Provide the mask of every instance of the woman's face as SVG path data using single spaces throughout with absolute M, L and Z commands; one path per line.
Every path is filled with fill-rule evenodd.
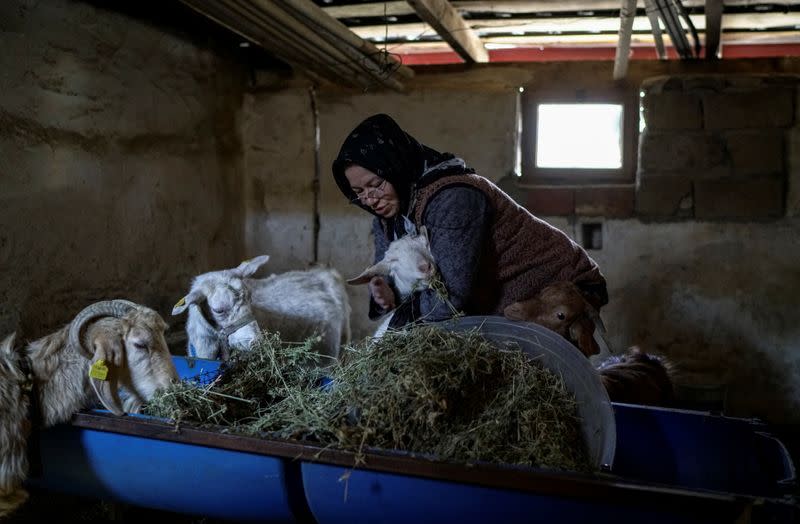
M 375 213 L 384 218 L 390 218 L 396 215 L 399 210 L 399 198 L 392 184 L 386 180 L 381 178 L 372 172 L 358 165 L 352 165 L 345 170 L 345 175 L 349 183 L 351 188 L 357 196 L 361 203 L 371 208 Z

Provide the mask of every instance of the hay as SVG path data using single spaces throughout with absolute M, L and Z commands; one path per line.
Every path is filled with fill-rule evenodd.
M 589 470 L 574 398 L 566 389 L 561 379 L 514 348 L 497 348 L 475 332 L 454 333 L 429 324 L 402 331 L 389 331 L 382 338 L 349 348 L 346 363 L 331 370 L 332 384 L 326 388 L 319 387 L 321 374 L 305 365 L 310 357 L 310 344 L 282 345 L 277 335 L 268 335 L 248 353 L 238 352 L 219 381 L 205 388 L 181 384 L 157 396 L 148 407 L 149 414 L 181 421 L 228 426 L 232 432 L 310 441 L 362 454 L 370 448 L 407 451 L 439 459 L 468 463 L 483 462 L 524 465 L 579 471 Z
M 157 393 L 144 408 L 144 412 L 153 416 L 171 419 L 177 423 L 188 421 L 202 425 L 215 425 L 228 426 L 246 431 L 249 423 L 258 413 L 280 401 L 299 392 L 313 391 L 322 373 L 312 365 L 319 357 L 311 348 L 319 341 L 318 337 L 312 337 L 301 343 L 282 342 L 279 335 L 264 332 L 253 346 L 252 351 L 233 351 L 230 360 L 223 364 L 221 371 L 214 380 L 205 383 L 203 378 L 181 382 Z

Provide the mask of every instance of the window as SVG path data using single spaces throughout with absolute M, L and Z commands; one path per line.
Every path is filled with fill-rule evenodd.
M 621 104 L 538 104 L 536 139 L 536 168 L 572 168 L 583 169 L 594 168 L 617 169 L 622 168 L 622 122 L 623 108 Z
M 522 174 L 528 183 L 548 185 L 632 184 L 635 178 L 636 142 L 636 111 L 629 109 L 637 107 L 635 94 L 610 91 L 589 94 L 582 90 L 571 96 L 560 93 L 524 93 L 522 103 L 522 165 Z

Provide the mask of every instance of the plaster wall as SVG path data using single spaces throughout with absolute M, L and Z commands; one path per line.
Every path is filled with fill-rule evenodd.
M 314 262 L 315 170 L 315 121 L 312 109 L 312 94 L 308 89 L 298 88 L 279 92 L 251 93 L 245 96 L 242 125 L 246 198 L 245 241 L 249 256 L 265 254 L 271 256 L 265 270 L 275 273 L 308 267 Z
M 0 334 L 16 330 L 24 339 L 41 336 L 71 319 L 83 307 L 94 301 L 120 297 L 156 308 L 169 323 L 183 320 L 169 316 L 173 304 L 185 293 L 193 274 L 240 260 L 243 250 L 242 176 L 238 117 L 244 85 L 244 72 L 229 59 L 203 43 L 140 20 L 85 3 L 62 0 L 43 2 L 15 0 L 0 3 L 0 176 Z
M 636 219 L 600 221 L 603 234 L 603 249 L 587 251 L 602 268 L 608 282 L 610 301 L 603 311 L 610 350 L 620 352 L 633 345 L 668 356 L 675 366 L 680 385 L 714 391 L 727 413 L 739 416 L 756 416 L 776 422 L 797 421 L 800 398 L 800 328 L 797 321 L 798 291 L 800 287 L 800 220 L 790 218 L 770 223 L 714 223 L 710 222 L 646 223 Z M 549 221 L 580 241 L 580 225 L 585 222 L 599 222 L 594 218 L 567 219 L 551 217 Z

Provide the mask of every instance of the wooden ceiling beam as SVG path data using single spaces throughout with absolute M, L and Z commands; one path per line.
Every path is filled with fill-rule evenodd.
M 559 45 L 588 46 L 595 45 L 615 45 L 617 38 L 617 34 L 585 34 L 581 35 L 546 35 L 524 36 L 495 36 L 484 38 L 484 43 L 491 49 L 518 46 Z M 734 43 L 740 45 L 779 44 L 800 44 L 800 33 L 796 31 L 784 31 L 782 32 L 727 32 L 722 35 L 722 41 L 726 43 Z M 648 32 L 641 34 L 633 34 L 631 38 L 632 45 L 654 45 L 654 36 Z M 441 43 L 419 44 L 420 47 L 438 45 L 442 48 L 447 48 Z M 398 44 L 397 49 L 414 44 L 410 42 L 406 44 Z
M 619 28 L 619 17 L 591 18 L 549 18 L 475 20 L 471 21 L 472 28 L 484 41 L 487 37 L 501 33 L 547 33 L 556 34 L 562 32 L 578 33 L 617 32 Z M 731 13 L 725 15 L 725 30 L 769 29 L 775 27 L 792 27 L 800 24 L 800 12 L 777 13 L 766 12 L 762 13 Z M 426 23 L 389 24 L 388 37 L 396 39 L 416 39 L 421 34 L 430 33 L 430 27 Z M 386 31 L 385 25 L 351 27 L 354 33 L 365 39 L 383 41 Z M 648 16 L 637 16 L 633 22 L 633 32 L 639 32 L 652 30 Z M 697 30 L 705 30 L 706 24 L 704 15 L 689 15 Z
M 484 63 L 489 61 L 488 53 L 480 39 L 466 23 L 459 13 L 455 10 L 448 0 L 408 0 L 409 5 L 413 8 L 419 17 L 433 27 L 440 37 L 450 45 L 456 53 L 469 63 Z
M 515 67 L 524 67 L 522 63 L 536 62 L 599 61 L 607 62 L 614 60 L 615 50 L 612 46 L 602 47 L 598 46 L 584 47 L 521 47 L 491 51 L 493 63 L 498 65 L 512 63 L 516 63 Z M 770 59 L 800 56 L 800 44 L 739 45 L 726 43 L 726 54 L 728 58 Z M 405 55 L 404 60 L 408 65 L 421 66 L 454 65 L 462 61 L 450 48 L 444 53 L 418 53 Z M 648 49 L 632 48 L 638 63 L 636 67 L 641 71 L 642 67 L 655 71 L 658 68 L 641 62 L 655 61 L 655 55 Z M 430 78 L 423 74 L 419 76 L 421 83 L 415 81 L 414 88 L 429 86 Z M 697 71 L 700 66 L 684 62 L 678 69 L 688 68 Z M 495 88 L 501 85 L 506 90 L 514 86 L 511 82 L 492 84 Z M 676 59 L 678 54 L 670 47 L 669 58 Z M 491 75 L 490 70 L 483 70 L 480 74 Z M 662 68 L 667 64 L 662 64 L 661 72 L 668 71 Z M 607 65 L 602 65 L 602 69 L 607 71 Z M 669 65 L 668 70 L 676 70 Z
M 489 51 L 531 47 L 556 47 L 560 48 L 581 47 L 616 47 L 618 34 L 596 35 L 557 35 L 488 37 L 483 39 L 486 47 Z M 724 33 L 722 39 L 727 44 L 743 46 L 774 45 L 800 45 L 800 34 L 795 30 L 785 32 L 758 32 Z M 440 53 L 452 52 L 450 46 L 443 42 L 409 42 L 391 45 L 392 51 L 401 55 Z M 654 35 L 649 34 L 632 34 L 631 39 L 631 46 L 639 48 L 643 46 L 654 46 Z
M 513 0 L 499 1 L 487 1 L 451 0 L 452 6 L 461 13 L 541 13 L 546 12 L 551 13 L 584 11 L 619 10 L 619 2 L 614 0 L 548 0 L 526 1 Z M 406 0 L 393 0 L 395 1 L 362 3 L 337 6 L 331 6 L 322 8 L 326 13 L 335 18 L 356 18 L 411 15 L 415 12 Z M 800 5 L 800 0 L 723 0 L 724 6 L 749 6 L 761 4 L 769 4 L 781 6 L 795 6 Z M 683 0 L 683 5 L 687 8 L 701 7 L 705 6 L 705 0 Z
M 392 1 L 368 3 L 350 4 L 338 6 L 330 6 L 321 8 L 332 17 L 339 19 L 346 18 L 394 16 L 404 16 L 414 14 L 414 10 L 407 0 Z
M 633 22 L 635 17 L 637 0 L 622 0 L 620 12 L 620 22 L 613 74 L 613 80 L 623 79 L 627 73 L 630 51 Z

